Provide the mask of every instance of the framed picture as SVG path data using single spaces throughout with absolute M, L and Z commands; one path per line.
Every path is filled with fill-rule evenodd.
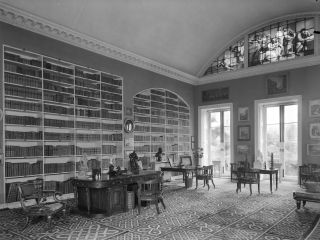
M 249 107 L 239 107 L 238 110 L 238 121 L 249 121 Z
M 310 126 L 309 135 L 310 133 L 310 138 L 313 139 L 320 139 L 320 123 L 311 123 Z
M 309 101 L 309 116 L 312 117 L 320 117 L 320 99 L 316 99 L 318 100 L 313 100 Z
M 288 89 L 288 79 L 286 74 L 282 74 L 284 75 L 274 76 L 269 76 L 267 79 L 267 94 L 270 95 L 280 94 L 287 93 Z
M 224 88 L 219 88 L 202 91 L 202 100 L 203 102 L 214 101 L 224 100 L 229 99 L 229 87 L 222 87 Z
M 307 155 L 312 156 L 320 156 L 320 144 L 307 144 Z
M 167 154 L 167 159 L 169 163 L 170 167 L 174 167 L 175 165 L 174 158 L 174 154 L 169 154 L 168 156 Z
M 243 126 L 238 126 L 238 140 L 241 141 L 249 141 L 250 139 L 250 125 L 241 125 Z

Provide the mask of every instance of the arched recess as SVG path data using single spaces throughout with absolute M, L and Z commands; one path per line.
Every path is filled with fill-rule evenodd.
M 133 97 L 134 105 L 134 119 L 135 123 L 134 138 L 134 149 L 142 161 L 144 166 L 153 169 L 157 169 L 155 155 L 159 148 L 162 148 L 164 154 L 162 158 L 163 163 L 164 162 L 170 161 L 176 165 L 180 160 L 179 156 L 186 155 L 190 155 L 191 150 L 190 131 L 190 106 L 177 94 L 169 90 L 160 88 L 149 88 L 138 93 Z
M 290 60 L 308 56 L 312 56 L 316 55 L 318 46 L 314 32 L 315 28 L 319 25 L 319 14 L 311 13 L 305 13 L 286 16 L 280 18 L 269 20 L 269 21 L 251 28 L 239 35 L 220 51 L 218 55 L 214 57 L 204 66 L 200 72 L 200 76 L 204 77 L 210 75 L 228 71 L 234 71 L 245 68 L 250 68 L 254 66 Z

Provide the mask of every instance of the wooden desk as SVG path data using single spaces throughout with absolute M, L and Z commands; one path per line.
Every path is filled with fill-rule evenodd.
M 79 211 L 85 213 L 89 215 L 98 214 L 103 214 L 109 216 L 115 213 L 123 212 L 127 211 L 127 189 L 128 185 L 136 183 L 141 180 L 148 180 L 154 179 L 160 177 L 160 171 L 154 171 L 146 170 L 144 171 L 140 171 L 139 174 L 126 174 L 112 178 L 108 179 L 107 175 L 102 175 L 102 180 L 95 181 L 87 179 L 74 179 L 72 183 L 74 187 L 75 197 Z
M 189 176 L 190 172 L 192 174 L 195 172 L 196 168 L 197 167 L 191 166 L 187 166 L 183 167 L 160 167 L 161 171 L 164 172 L 166 171 L 171 172 L 181 172 L 183 175 L 183 180 L 185 183 L 185 187 L 187 188 L 191 187 L 191 184 L 189 184 Z M 191 180 L 192 182 L 192 178 L 191 176 Z
M 273 175 L 277 176 L 276 177 L 276 191 L 278 188 L 278 173 L 279 173 L 278 169 L 266 170 L 268 169 L 260 169 L 260 174 L 265 174 L 269 175 L 270 179 L 270 190 L 272 194 L 273 190 L 273 186 L 272 188 L 273 179 Z

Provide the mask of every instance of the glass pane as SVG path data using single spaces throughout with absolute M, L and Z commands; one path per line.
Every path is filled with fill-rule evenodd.
M 280 118 L 279 107 L 267 107 L 267 124 L 279 124 L 280 122 Z
M 297 112 L 298 108 L 297 105 L 291 105 L 283 107 L 285 108 L 284 117 L 284 122 L 287 123 L 297 123 L 298 119 L 298 110 Z
M 230 111 L 224 111 L 224 126 L 230 126 Z
M 288 123 L 290 124 L 285 124 L 284 127 L 285 128 L 284 131 L 284 140 L 285 142 L 289 141 L 293 141 L 297 142 L 297 123 Z
M 220 117 L 220 112 L 211 112 L 210 115 L 210 153 L 211 159 L 208 161 L 221 161 L 222 158 L 223 160 L 223 152 L 220 151 L 221 148 L 220 143 L 221 145 L 221 140 L 220 133 L 221 135 L 220 126 L 220 122 L 221 124 Z
M 285 171 L 285 175 L 290 176 L 297 176 L 298 172 L 298 168 L 297 149 L 297 142 L 295 141 L 291 141 L 289 142 L 285 142 L 284 147 L 284 161 L 285 165 L 284 167 Z

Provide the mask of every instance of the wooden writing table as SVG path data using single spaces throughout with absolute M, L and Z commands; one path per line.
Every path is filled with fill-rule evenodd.
M 276 191 L 278 188 L 278 173 L 279 173 L 278 169 L 260 169 L 259 172 L 261 174 L 265 174 L 269 175 L 270 179 L 270 190 L 272 194 L 273 191 L 273 175 L 275 175 L 276 179 Z
M 184 166 L 182 167 L 160 167 L 161 171 L 163 172 L 167 171 L 170 172 L 179 172 L 183 174 L 183 180 L 185 183 L 185 187 L 188 188 L 192 186 L 189 183 L 189 175 L 190 173 L 194 173 L 197 167 L 191 166 Z M 192 178 L 191 179 L 192 181 Z
M 116 177 L 108 178 L 107 174 L 102 174 L 102 180 L 95 181 L 87 179 L 74 179 L 72 183 L 73 183 L 75 195 L 75 198 L 79 211 L 88 215 L 101 214 L 109 216 L 115 213 L 123 212 L 127 211 L 127 189 L 128 185 L 137 183 L 138 181 L 155 179 L 160 177 L 160 171 L 143 170 L 138 173 L 140 174 L 124 174 Z

